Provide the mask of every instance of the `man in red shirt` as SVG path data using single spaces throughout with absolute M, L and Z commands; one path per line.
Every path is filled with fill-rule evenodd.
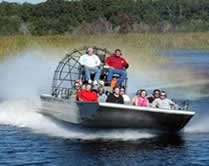
M 117 82 L 116 86 L 120 86 L 126 78 L 127 74 L 125 70 L 126 69 L 130 66 L 129 65 L 127 61 L 122 57 L 121 56 L 121 51 L 120 49 L 116 49 L 114 54 L 106 58 L 105 63 L 105 64 L 109 66 L 108 73 L 107 81 L 109 85 L 112 79 L 113 74 L 119 74 L 120 76 L 120 77 Z
M 76 98 L 77 98 L 77 100 L 85 102 L 98 102 L 98 97 L 96 92 L 91 90 L 92 87 L 91 84 L 87 84 L 86 87 L 86 89 L 83 89 L 79 91 Z

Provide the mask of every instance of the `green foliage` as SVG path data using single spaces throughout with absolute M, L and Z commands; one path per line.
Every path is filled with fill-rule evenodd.
M 19 29 L 21 25 L 21 19 L 17 16 L 0 16 L 0 35 L 13 35 L 19 33 Z
M 109 34 L 110 30 L 98 30 L 98 26 L 102 28 L 103 21 L 97 21 L 102 18 L 108 22 L 108 26 L 113 28 L 113 32 L 118 32 L 125 33 L 135 31 L 133 32 L 185 32 L 198 31 L 200 32 L 209 30 L 209 1 L 207 0 L 151 0 L 47 0 L 46 2 L 35 4 L 24 3 L 22 4 L 4 2 L 0 3 L 0 35 L 6 35 L 21 34 L 20 27 L 24 25 L 30 34 L 37 35 L 56 34 L 73 33 L 77 29 L 83 30 L 84 33 L 89 32 L 94 33 L 93 30 L 95 29 L 96 33 L 100 32 Z M 138 28 L 138 31 L 134 30 L 133 25 Z M 91 27 L 97 24 L 97 29 Z M 81 28 L 85 24 L 89 26 Z M 161 26 L 166 25 L 168 26 Z

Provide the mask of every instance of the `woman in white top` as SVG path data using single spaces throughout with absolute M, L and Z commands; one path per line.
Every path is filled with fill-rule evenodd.
M 122 95 L 125 103 L 129 103 L 131 101 L 130 97 L 126 94 L 125 93 L 125 89 L 126 88 L 122 87 L 120 89 L 120 95 Z

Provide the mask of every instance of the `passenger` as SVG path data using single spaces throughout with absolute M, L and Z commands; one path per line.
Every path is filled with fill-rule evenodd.
M 74 83 L 74 86 L 72 90 L 71 95 L 77 95 L 78 91 L 79 92 L 81 88 L 80 80 L 76 80 Z
M 107 94 L 106 96 L 105 91 L 103 87 L 102 86 L 98 88 L 97 94 L 99 101 L 104 102 L 105 102 L 107 98 Z
M 98 102 L 98 98 L 96 92 L 91 90 L 92 86 L 91 84 L 87 84 L 86 87 L 86 89 L 83 89 L 78 92 L 77 98 L 79 101 L 88 102 Z
M 160 90 L 159 89 L 155 89 L 154 91 L 153 89 L 153 93 L 152 96 L 148 97 L 149 102 L 150 104 L 157 98 L 159 98 L 160 94 Z
M 137 90 L 136 94 L 131 100 L 131 102 L 134 106 L 137 98 L 140 94 L 140 91 L 142 90 Z
M 81 89 L 82 90 L 86 90 L 86 84 L 82 84 Z
M 120 104 L 124 104 L 124 100 L 122 96 L 121 94 L 120 96 L 120 91 L 119 87 L 115 87 L 114 89 L 113 87 L 113 93 L 109 94 L 107 98 L 106 102 L 116 103 Z
M 121 55 L 121 51 L 120 49 L 116 49 L 113 55 L 110 56 L 106 58 L 105 63 L 105 65 L 109 66 L 108 72 L 107 83 L 110 85 L 113 78 L 112 79 L 114 73 L 115 74 L 119 74 L 120 76 L 120 77 L 117 81 L 116 86 L 120 86 L 122 83 L 126 78 L 127 74 L 125 70 L 126 69 L 130 66 L 129 65 L 127 61 L 122 57 L 121 58 L 122 53 Z
M 94 81 L 93 83 L 94 85 L 98 85 L 98 83 L 101 73 L 101 69 L 100 71 L 99 67 L 101 63 L 101 62 L 98 56 L 93 53 L 93 48 L 88 48 L 88 53 L 81 56 L 79 60 L 80 64 L 84 67 L 85 77 L 86 81 L 91 84 L 92 82 L 90 74 L 93 72 L 94 73 L 95 73 Z
M 129 103 L 131 101 L 130 97 L 126 94 L 125 93 L 125 89 L 126 88 L 122 87 L 120 89 L 120 95 L 122 95 L 125 103 Z
M 171 109 L 171 107 L 175 107 L 177 106 L 172 100 L 168 99 L 165 91 L 161 91 L 160 94 L 160 98 L 155 99 L 152 104 L 152 108 L 153 107 L 164 109 Z
M 136 106 L 147 107 L 149 106 L 149 101 L 146 96 L 147 96 L 147 93 L 145 89 L 142 89 L 140 92 L 138 97 L 136 98 L 135 103 Z

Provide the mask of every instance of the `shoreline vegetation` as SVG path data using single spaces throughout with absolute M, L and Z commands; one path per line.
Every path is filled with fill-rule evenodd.
M 162 50 L 184 49 L 203 50 L 209 50 L 209 0 L 166 0 L 73 0 L 47 0 L 39 4 L 21 3 L 0 2 L 0 61 L 3 61 L 10 57 L 21 58 L 32 54 L 34 56 L 47 56 L 47 58 L 53 58 L 57 61 L 73 50 L 90 46 L 94 46 L 107 49 L 112 52 L 117 48 L 121 49 L 123 54 L 130 64 L 130 73 L 133 74 L 133 78 L 138 78 L 140 76 L 148 77 L 151 83 L 154 80 L 165 80 L 165 85 L 168 82 L 189 84 L 198 80 L 205 80 L 205 76 L 190 72 L 188 68 L 165 68 L 171 64 L 173 59 L 168 56 L 158 56 Z M 140 85 L 140 78 L 136 83 Z M 34 62 L 29 60 L 29 64 Z
M 200 75 L 196 75 L 187 68 L 165 69 L 162 67 L 169 65 L 173 61 L 169 57 L 163 56 L 158 56 L 161 50 L 172 49 L 184 49 L 209 50 L 209 33 L 172 33 L 160 34 L 162 33 L 154 34 L 138 34 L 130 33 L 126 34 L 117 34 L 95 35 L 85 35 L 75 36 L 71 35 L 67 36 L 62 35 L 50 36 L 10 36 L 0 37 L 0 61 L 3 61 L 10 57 L 26 55 L 23 53 L 26 51 L 28 56 L 30 53 L 38 51 L 36 55 L 46 56 L 49 58 L 61 59 L 67 52 L 70 53 L 73 49 L 77 49 L 89 46 L 96 46 L 102 48 L 106 48 L 110 51 L 114 51 L 116 48 L 120 48 L 123 54 L 131 65 L 130 69 L 130 73 L 134 76 L 143 75 L 143 74 L 147 75 L 154 80 L 158 80 L 159 79 L 168 81 L 172 83 L 177 83 L 177 85 L 182 83 L 190 85 L 195 80 L 205 80 L 205 77 Z M 196 90 L 199 92 L 199 89 Z
M 72 49 L 81 48 L 85 46 L 95 46 L 105 48 L 112 50 L 116 48 L 121 48 L 124 52 L 128 53 L 128 52 L 132 53 L 137 52 L 146 52 L 149 54 L 157 54 L 157 51 L 167 49 L 188 49 L 209 50 L 209 33 L 200 32 L 202 33 L 157 33 L 137 34 L 133 33 L 123 34 L 84 35 L 70 35 L 66 36 L 62 35 L 46 36 L 22 36 L 24 35 L 16 36 L 8 36 L 0 37 L 0 57 L 16 54 L 28 48 L 45 50 L 46 49 L 51 49 L 67 50 L 71 51 Z
M 8 2 L 2 1 L 0 4 L 0 36 L 15 35 L 78 35 L 82 34 L 86 35 L 99 34 L 124 33 L 161 33 L 184 32 L 209 32 L 209 1 L 207 0 L 159 0 L 46 0 L 45 2 L 37 3 L 38 4 Z
M 74 49 L 86 46 L 95 46 L 109 49 L 111 51 L 119 47 L 128 58 L 132 58 L 133 62 L 136 59 L 148 62 L 155 60 L 158 62 L 164 61 L 161 57 L 153 58 L 158 54 L 160 50 L 169 49 L 196 49 L 209 50 L 209 13 L 209 5 L 208 0 L 196 0 L 193 2 L 186 0 L 169 0 L 167 1 L 161 0 L 86 0 L 72 1 L 62 0 L 46 0 L 45 2 L 34 4 L 27 3 L 1 2 L 0 7 L 0 58 L 10 55 L 14 55 L 24 50 L 29 49 L 32 51 L 36 50 L 47 51 L 51 52 L 55 51 L 62 55 Z

